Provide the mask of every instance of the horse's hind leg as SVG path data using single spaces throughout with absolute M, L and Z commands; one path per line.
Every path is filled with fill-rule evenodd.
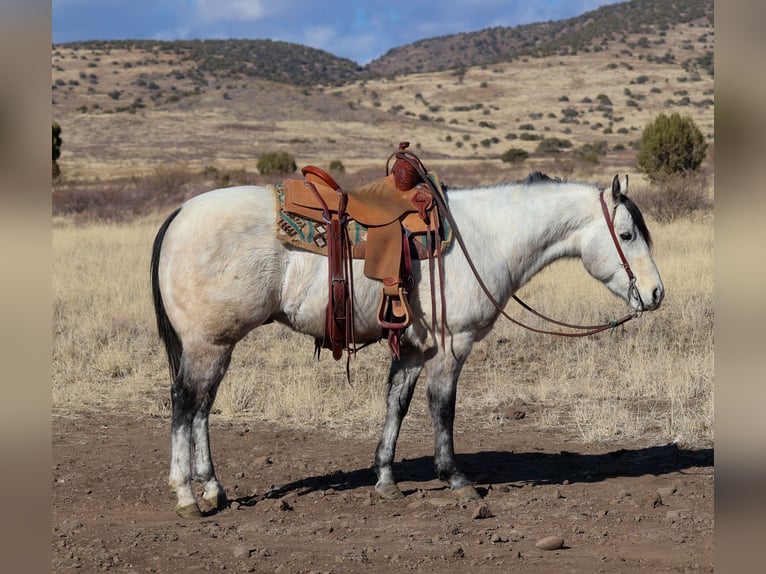
M 375 456 L 375 468 L 378 478 L 375 489 L 383 499 L 398 499 L 404 497 L 394 479 L 392 467 L 395 454 L 396 444 L 403 419 L 407 413 L 416 383 L 423 366 L 423 361 L 419 352 L 409 348 L 402 347 L 400 359 L 392 362 L 388 378 L 387 410 L 384 426 Z
M 458 377 L 472 347 L 473 338 L 467 334 L 452 336 L 447 350 L 440 348 L 435 355 L 425 362 L 426 376 L 426 393 L 433 424 L 435 440 L 435 449 L 434 462 L 437 475 L 440 479 L 448 482 L 453 493 L 462 500 L 475 500 L 481 498 L 471 482 L 457 467 L 454 451 L 453 431 Z
M 209 443 L 209 435 L 208 424 L 209 416 L 219 386 L 219 382 L 211 387 L 203 401 L 192 422 L 192 434 L 194 453 L 194 479 L 203 485 L 203 500 L 213 508 L 220 509 L 226 506 L 227 498 L 224 489 L 216 477 L 212 461 Z
M 222 490 L 214 474 L 209 448 L 207 419 L 219 384 L 225 373 L 230 361 L 232 348 L 210 345 L 201 345 L 194 348 L 185 346 L 181 360 L 180 369 L 171 387 L 172 411 L 171 442 L 171 466 L 168 485 L 175 490 L 177 498 L 176 513 L 182 517 L 200 517 L 201 513 L 192 488 L 192 478 L 197 477 L 205 483 L 205 501 L 214 501 L 218 506 Z

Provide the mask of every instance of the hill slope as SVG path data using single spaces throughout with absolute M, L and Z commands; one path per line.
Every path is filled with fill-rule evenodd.
M 694 22 L 713 27 L 713 0 L 631 0 L 633 1 L 609 5 L 570 19 L 512 27 L 496 27 L 474 32 L 451 35 L 423 40 L 393 49 L 366 66 L 370 71 L 378 75 L 392 75 L 443 70 L 481 65 L 490 65 L 526 56 L 546 56 L 575 54 L 579 51 L 600 51 L 611 42 L 624 40 L 629 35 L 658 36 L 675 26 Z
M 508 61 L 398 76 L 368 76 L 350 61 L 336 62 L 331 55 L 305 48 L 304 68 L 273 65 L 270 79 L 262 79 L 268 68 L 225 55 L 235 47 L 260 59 L 281 51 L 282 62 L 289 62 L 293 46 L 259 41 L 183 42 L 118 42 L 56 45 L 52 53 L 52 118 L 62 126 L 64 142 L 60 162 L 65 178 L 76 182 L 138 177 L 170 164 L 188 170 L 244 170 L 254 174 L 258 155 L 269 149 L 287 149 L 301 166 L 310 163 L 325 167 L 334 159 L 340 159 L 350 172 L 376 166 L 403 140 L 409 140 L 432 166 L 455 168 L 452 183 L 459 186 L 465 164 L 502 167 L 515 178 L 538 166 L 564 176 L 582 168 L 581 146 L 596 145 L 608 153 L 594 161 L 635 172 L 635 145 L 645 124 L 659 113 L 677 111 L 692 118 L 711 143 L 714 137 L 714 84 L 712 63 L 715 35 L 710 19 L 689 12 L 689 23 L 670 25 L 659 19 L 656 34 L 648 34 L 646 25 L 635 24 L 636 33 L 615 33 L 578 48 L 558 47 L 553 55 L 519 55 Z M 498 158 L 512 146 L 532 154 L 528 161 L 510 167 Z M 616 7 L 657 5 L 653 0 L 638 0 Z M 321 73 L 334 66 L 337 83 Z M 313 58 L 327 58 L 327 69 L 315 64 Z M 547 22 L 548 29 L 571 25 Z
M 185 40 L 171 41 L 133 40 L 77 42 L 57 45 L 54 49 L 92 50 L 104 52 L 134 50 L 153 54 L 155 60 L 170 57 L 189 70 L 188 74 L 202 88 L 208 83 L 207 76 L 219 79 L 254 78 L 303 86 L 322 85 L 336 86 L 362 79 L 496 64 L 527 56 L 573 55 L 580 51 L 600 51 L 613 42 L 624 42 L 629 35 L 640 35 L 648 42 L 647 36 L 659 36 L 675 26 L 694 22 L 713 27 L 713 0 L 633 0 L 606 6 L 571 19 L 510 27 L 494 27 L 478 31 L 426 39 L 395 48 L 363 67 L 350 60 L 338 57 L 325 51 L 285 42 L 268 40 Z M 706 64 L 712 74 L 712 53 L 706 56 Z

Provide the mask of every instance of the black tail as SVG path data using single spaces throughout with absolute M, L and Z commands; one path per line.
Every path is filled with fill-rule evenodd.
M 158 271 L 161 248 L 168 227 L 182 209 L 178 208 L 164 221 L 155 238 L 153 245 L 150 270 L 151 274 L 152 293 L 158 332 L 160 338 L 164 344 L 168 359 L 171 381 L 175 381 L 179 369 L 183 346 L 167 315 L 160 290 Z

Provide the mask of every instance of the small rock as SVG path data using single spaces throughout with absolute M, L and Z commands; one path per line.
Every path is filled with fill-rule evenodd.
M 648 503 L 654 508 L 658 507 L 663 505 L 662 497 L 659 493 L 655 492 L 649 495 L 647 499 Z
M 623 489 L 618 492 L 616 499 L 616 502 L 621 502 L 631 497 L 631 493 L 624 489 Z
M 465 553 L 462 547 L 458 547 L 452 554 L 453 557 L 457 558 L 461 558 L 465 557 Z
M 472 514 L 472 519 L 485 519 L 494 516 L 490 510 L 487 505 L 483 504 L 475 508 Z
M 662 487 L 657 489 L 656 491 L 659 496 L 663 498 L 671 495 L 677 492 L 677 488 L 674 486 L 671 486 L 667 487 Z
M 236 501 L 232 501 L 230 504 L 230 508 L 233 510 L 237 510 L 241 507 L 240 503 Z
M 451 507 L 457 506 L 458 502 L 455 498 L 451 497 L 450 498 L 444 497 L 436 497 L 434 498 L 428 499 L 428 503 L 436 508 Z
M 497 533 L 496 533 L 491 537 L 491 541 L 493 544 L 506 543 L 508 542 L 508 538 L 501 535 Z
M 539 540 L 535 543 L 535 547 L 542 550 L 555 550 L 559 549 L 563 546 L 564 542 L 563 538 L 559 536 L 549 536 Z
M 233 549 L 233 554 L 235 558 L 249 558 L 255 549 L 249 547 L 244 545 L 236 545 Z

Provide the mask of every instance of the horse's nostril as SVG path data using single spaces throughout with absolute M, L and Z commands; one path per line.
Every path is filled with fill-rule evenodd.
M 654 289 L 653 294 L 653 303 L 657 303 L 661 300 L 662 296 L 662 291 L 659 287 Z

